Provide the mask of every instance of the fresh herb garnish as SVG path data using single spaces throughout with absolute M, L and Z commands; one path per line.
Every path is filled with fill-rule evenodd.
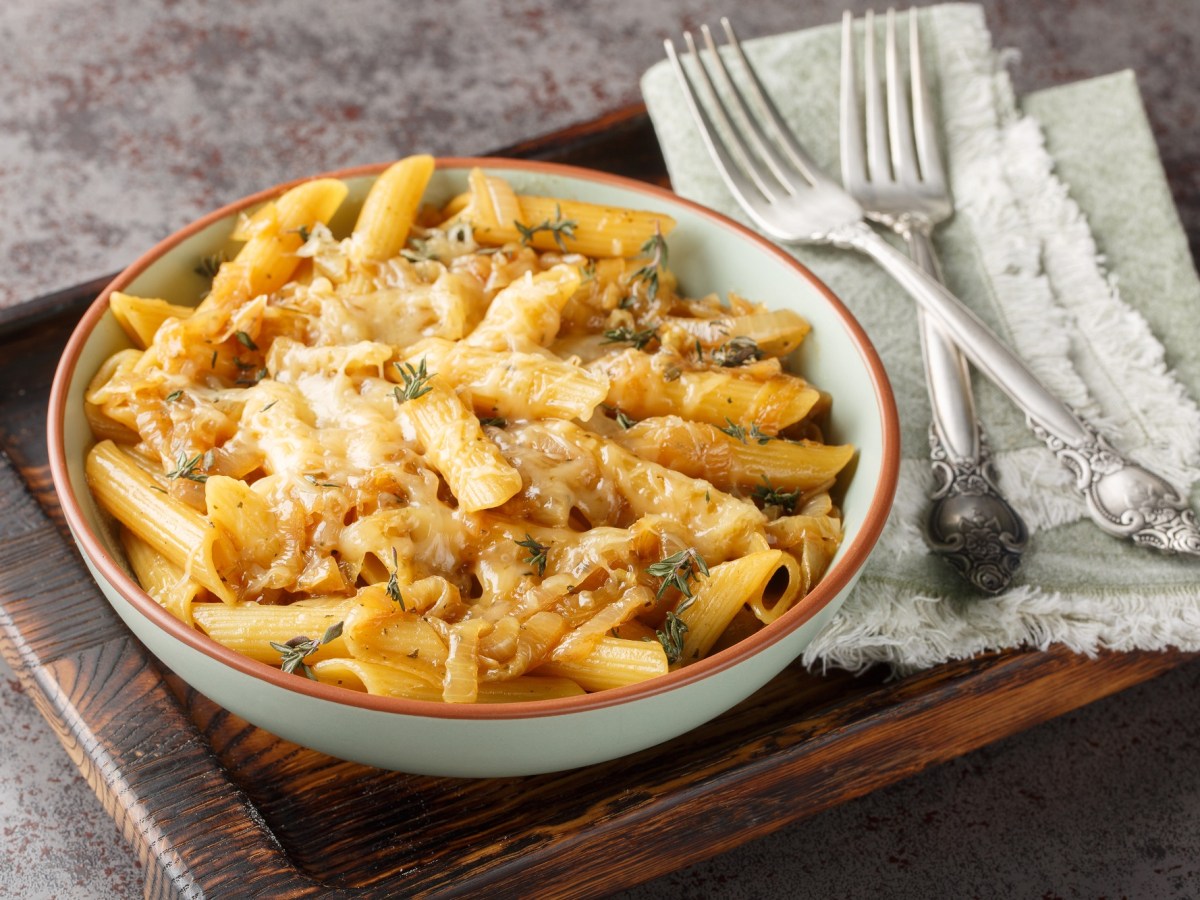
M 639 331 L 635 331 L 629 327 L 621 327 L 604 331 L 604 344 L 613 343 L 631 343 L 635 349 L 641 350 L 658 337 L 656 328 L 652 327 Z
M 661 598 L 668 587 L 675 587 L 687 598 L 692 598 L 692 592 L 688 582 L 699 574 L 709 576 L 709 570 L 703 559 L 694 548 L 688 548 L 670 555 L 646 568 L 647 573 L 663 579 L 655 598 Z
M 714 350 L 711 355 L 712 360 L 722 367 L 737 367 L 763 357 L 763 352 L 754 339 L 747 336 L 737 336 Z
M 304 479 L 314 486 L 332 488 L 338 488 L 342 486 L 334 482 L 320 481 L 315 475 L 309 474 L 304 474 Z
M 655 634 L 665 651 L 669 664 L 674 664 L 680 661 L 682 656 L 685 636 L 688 629 L 687 623 L 675 613 L 669 611 L 666 615 L 662 629 L 656 630 Z
M 426 360 L 423 356 L 416 367 L 409 363 L 394 363 L 403 381 L 403 388 L 398 386 L 393 390 L 397 402 L 416 399 L 432 390 L 428 383 L 434 376 L 427 372 Z
M 570 219 L 563 219 L 560 206 L 556 205 L 556 216 L 554 221 L 547 219 L 538 225 L 528 226 L 514 220 L 514 224 L 521 236 L 521 242 L 522 246 L 528 246 L 537 232 L 546 231 L 550 233 L 560 250 L 567 252 L 564 237 L 574 238 L 578 222 Z
M 763 475 L 763 484 L 755 487 L 753 491 L 753 497 L 758 500 L 765 506 L 777 506 L 789 513 L 793 511 L 800 496 L 800 490 L 784 491 L 772 485 L 766 475 Z
M 217 275 L 221 266 L 225 261 L 225 254 L 221 252 L 214 254 L 202 257 L 194 268 L 196 274 L 211 280 Z
M 398 556 L 397 551 L 394 546 L 392 549 L 392 568 L 386 586 L 386 591 L 390 599 L 399 605 L 401 611 L 406 611 L 406 607 L 399 587 L 398 578 Z
M 170 393 L 164 398 L 166 402 L 172 402 L 176 401 L 182 397 L 184 392 L 180 388 Z
M 503 428 L 507 426 L 507 420 L 502 417 L 480 417 L 479 421 L 481 425 L 491 425 L 491 426 Z
M 617 409 L 615 413 L 615 420 L 623 429 L 627 430 L 636 424 L 636 420 L 631 418 L 621 410 Z
M 304 676 L 312 680 L 317 680 L 316 676 L 304 660 L 323 644 L 327 644 L 341 635 L 344 623 L 339 621 L 327 629 L 321 638 L 311 639 L 306 636 L 297 636 L 284 643 L 270 642 L 270 646 L 281 654 L 281 669 L 284 673 L 292 674 L 299 668 Z
M 537 570 L 539 577 L 544 576 L 549 546 L 541 544 L 527 532 L 524 541 L 514 541 L 519 546 L 529 551 L 531 555 L 523 561 Z
M 242 330 L 238 330 L 233 334 L 238 342 L 248 349 L 253 351 L 258 349 L 257 345 L 248 333 Z
M 182 478 L 204 484 L 208 479 L 208 475 L 198 471 L 198 467 L 211 468 L 214 459 L 212 451 L 210 450 L 202 454 L 198 453 L 189 458 L 185 451 L 181 451 L 177 457 L 176 468 L 166 473 L 166 477 L 173 480 Z
M 748 437 L 756 441 L 761 445 L 767 443 L 773 438 L 762 432 L 756 422 L 751 422 L 749 430 L 726 417 L 728 427 L 717 429 L 746 444 Z
M 655 226 L 655 234 L 642 245 L 641 252 L 650 257 L 648 263 L 637 270 L 633 273 L 632 280 L 641 282 L 645 284 L 647 297 L 651 300 L 655 299 L 660 286 L 659 279 L 661 269 L 666 267 L 668 259 L 668 249 L 657 220 Z
M 251 386 L 260 382 L 270 374 L 267 368 L 263 367 L 254 371 L 252 375 L 239 377 L 235 381 L 235 385 Z M 239 368 L 249 368 L 253 366 L 244 367 L 239 364 Z

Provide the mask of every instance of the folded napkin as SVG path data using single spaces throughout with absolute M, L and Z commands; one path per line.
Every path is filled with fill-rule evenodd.
M 956 214 L 935 236 L 948 285 L 1005 339 L 1056 393 L 1095 423 L 1117 448 L 1183 487 L 1200 481 L 1200 354 L 1200 287 L 1132 75 L 1126 72 L 1033 94 L 1018 104 L 1004 65 L 1010 60 L 993 48 L 981 8 L 967 3 L 921 9 L 922 40 L 938 97 Z M 1064 466 L 1028 431 L 1022 414 L 995 388 L 977 375 L 976 398 L 1006 496 L 1031 528 L 1030 543 L 1013 587 L 997 598 L 980 597 L 925 547 L 920 528 L 932 482 L 927 439 L 930 417 L 912 301 L 867 258 L 821 245 L 791 249 L 859 318 L 884 361 L 897 397 L 901 417 L 903 458 L 897 501 L 880 543 L 841 612 L 805 652 L 806 665 L 857 670 L 878 662 L 904 673 L 990 649 L 1063 643 L 1077 651 L 1200 648 L 1200 559 L 1165 557 L 1103 534 L 1092 524 Z M 838 72 L 840 25 L 748 41 L 745 48 L 788 122 L 820 165 L 836 177 L 838 169 Z M 641 85 L 676 192 L 746 222 L 703 149 L 672 72 L 661 63 L 646 73 Z

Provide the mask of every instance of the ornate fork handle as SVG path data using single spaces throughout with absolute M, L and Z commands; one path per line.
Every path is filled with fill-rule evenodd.
M 938 282 L 874 232 L 865 222 L 856 222 L 840 227 L 827 236 L 835 245 L 852 248 L 869 255 L 903 287 L 928 312 L 932 314 L 966 356 L 1025 412 L 1032 429 L 1076 476 L 1076 487 L 1083 493 L 1090 517 L 1106 532 L 1167 553 L 1200 554 L 1200 526 L 1184 495 L 1164 478 L 1123 457 L 1068 406 L 1052 394 L 1012 351 L 980 320 Z
M 934 319 L 918 307 L 922 351 L 932 415 L 929 438 L 935 485 L 926 519 L 926 540 L 932 550 L 953 566 L 966 581 L 982 592 L 996 594 L 1006 589 L 1019 568 L 1029 535 L 1023 520 L 998 491 L 989 452 L 973 404 L 969 374 L 964 359 Z M 915 217 L 893 225 L 906 239 L 912 260 L 933 277 L 942 280 L 930 237 L 931 226 L 925 220 Z

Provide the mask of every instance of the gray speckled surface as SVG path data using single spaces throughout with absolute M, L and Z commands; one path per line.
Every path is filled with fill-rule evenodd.
M 580 121 L 638 99 L 637 79 L 660 55 L 660 39 L 732 10 L 745 37 L 833 21 L 850 2 L 766 0 L 737 7 L 703 0 L 492 3 L 444 0 L 435 5 L 364 0 L 227 0 L 121 3 L 115 0 L 5 0 L 0 15 L 0 203 L 13 225 L 0 233 L 6 270 L 0 282 L 0 306 L 113 271 L 186 220 L 253 189 L 312 171 L 386 159 L 417 149 L 470 155 Z M 626 897 L 1190 897 L 1200 894 L 1200 667 L 1196 664 L 628 893 Z M 984 3 L 997 44 L 1021 51 L 1013 76 L 1021 92 L 1131 67 L 1136 71 L 1194 254 L 1200 247 L 1200 83 L 1193 74 L 1200 45 L 1200 4 L 1193 0 L 999 1 Z M 6 667 L 0 668 L 0 897 L 127 897 L 141 892 L 141 874 L 118 834 Z

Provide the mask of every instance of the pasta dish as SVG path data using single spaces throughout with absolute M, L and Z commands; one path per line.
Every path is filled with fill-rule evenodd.
M 239 653 L 303 677 L 375 694 L 458 703 L 534 700 L 631 685 L 703 659 L 783 614 L 821 578 L 841 539 L 841 520 L 830 493 L 855 448 L 822 442 L 831 397 L 785 365 L 810 328 L 793 310 L 769 310 L 737 294 L 684 296 L 669 266 L 668 241 L 676 223 L 664 214 L 516 193 L 504 179 L 473 169 L 464 193 L 437 207 L 423 201 L 435 161 L 415 155 L 390 166 L 372 185 L 348 235 L 335 235 L 328 224 L 347 196 L 346 183 L 329 178 L 306 181 L 240 219 L 232 239 L 241 246 L 229 259 L 196 260 L 208 288 L 195 307 L 114 291 L 109 307 L 133 345 L 109 358 L 88 385 L 85 408 L 95 439 L 85 466 L 92 495 L 115 523 L 130 566 L 145 591 L 178 618 Z

